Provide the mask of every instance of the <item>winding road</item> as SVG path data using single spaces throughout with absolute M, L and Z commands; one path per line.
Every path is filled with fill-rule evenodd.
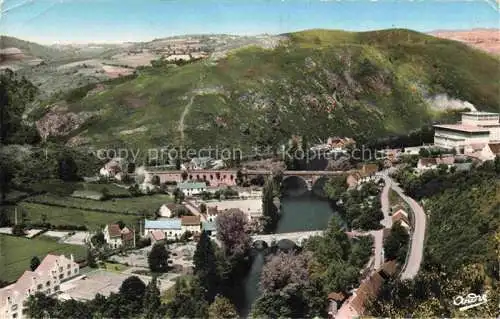
M 413 231 L 410 241 L 410 249 L 408 258 L 401 274 L 401 279 L 411 279 L 416 276 L 420 268 L 422 262 L 426 227 L 426 216 L 423 208 L 412 198 L 404 194 L 404 190 L 398 186 L 399 185 L 390 178 L 387 171 L 382 171 L 378 175 L 384 178 L 386 186 L 384 187 L 381 198 L 381 203 L 384 216 L 385 225 L 387 228 L 387 217 L 389 213 L 389 186 L 408 204 L 413 213 L 413 221 L 412 225 Z

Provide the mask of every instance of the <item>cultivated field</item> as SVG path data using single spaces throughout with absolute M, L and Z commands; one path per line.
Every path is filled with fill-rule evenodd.
M 101 229 L 103 225 L 121 220 L 127 225 L 136 226 L 139 216 L 128 214 L 105 213 L 96 211 L 79 209 L 66 207 L 53 206 L 34 203 L 23 202 L 18 205 L 18 218 L 22 218 L 22 214 L 25 214 L 26 223 L 50 223 L 51 225 L 62 226 L 66 225 L 79 226 L 85 226 L 91 230 Z

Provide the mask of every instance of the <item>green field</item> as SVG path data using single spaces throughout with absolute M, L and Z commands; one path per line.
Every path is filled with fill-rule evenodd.
M 30 261 L 33 256 L 37 256 L 42 260 L 46 254 L 52 253 L 57 254 L 65 254 L 68 258 L 71 253 L 77 261 L 86 257 L 86 248 L 82 246 L 71 245 L 67 244 L 60 244 L 53 241 L 40 239 L 29 239 L 0 234 L 0 280 L 11 282 L 16 280 L 25 270 L 29 270 Z
M 86 190 L 90 191 L 101 192 L 105 187 L 108 191 L 108 196 L 113 197 L 126 197 L 131 196 L 130 192 L 125 188 L 120 187 L 114 184 L 89 183 L 81 182 L 64 182 L 60 180 L 45 180 L 42 182 L 30 185 L 34 192 L 46 192 L 57 195 L 62 196 L 67 196 L 71 195 L 74 191 L 79 190 Z
M 159 209 L 162 205 L 173 201 L 171 196 L 160 194 L 147 196 L 124 198 L 119 198 L 102 201 L 98 201 L 94 200 L 60 196 L 49 194 L 44 194 L 29 198 L 24 202 L 29 202 L 43 204 L 69 207 L 88 210 L 108 211 L 111 212 L 127 214 L 140 214 L 144 212 L 148 214 L 152 214 Z
M 104 213 L 94 211 L 71 208 L 45 205 L 34 203 L 23 202 L 18 205 L 18 218 L 22 218 L 23 212 L 26 216 L 26 223 L 43 223 L 45 217 L 45 222 L 55 225 L 64 225 L 85 226 L 89 229 L 93 230 L 97 229 L 101 229 L 103 225 L 121 220 L 127 225 L 136 226 L 139 216 L 127 214 Z M 10 212 L 12 219 L 12 208 Z

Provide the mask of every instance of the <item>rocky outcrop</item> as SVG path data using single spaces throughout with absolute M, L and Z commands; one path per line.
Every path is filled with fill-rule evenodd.
M 44 116 L 36 122 L 36 127 L 43 140 L 45 140 L 51 136 L 66 136 L 78 129 L 88 120 L 97 116 L 98 112 L 82 112 L 76 113 L 67 111 L 67 108 L 63 105 L 56 105 Z

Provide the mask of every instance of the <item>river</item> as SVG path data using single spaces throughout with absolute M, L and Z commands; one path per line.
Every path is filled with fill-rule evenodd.
M 302 231 L 319 230 L 326 229 L 329 221 L 335 212 L 332 209 L 328 202 L 313 195 L 312 192 L 297 189 L 295 190 L 289 190 L 288 195 L 282 198 L 281 203 L 281 217 L 275 233 L 282 233 Z M 261 251 L 253 250 L 254 259 L 251 268 L 244 282 L 245 301 L 243 306 L 239 309 L 242 316 L 245 317 L 250 313 L 252 305 L 260 294 L 258 286 L 260 276 L 266 257 L 268 250 Z

